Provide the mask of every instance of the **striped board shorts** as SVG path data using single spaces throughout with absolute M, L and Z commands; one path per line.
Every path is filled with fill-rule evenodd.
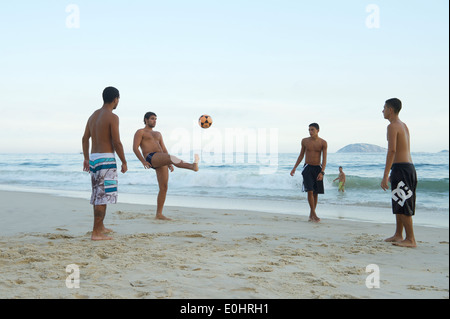
M 92 193 L 90 203 L 93 205 L 99 205 L 114 204 L 117 202 L 118 190 L 117 167 L 115 157 L 113 153 L 91 153 L 89 162 L 92 187 Z

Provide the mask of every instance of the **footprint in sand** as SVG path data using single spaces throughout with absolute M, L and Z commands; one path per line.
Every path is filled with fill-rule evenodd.
M 139 280 L 131 282 L 130 281 L 130 285 L 133 287 L 144 287 L 148 285 L 143 282 Z
M 271 272 L 274 270 L 270 267 L 266 266 L 259 266 L 255 267 L 248 267 L 248 270 L 252 272 Z

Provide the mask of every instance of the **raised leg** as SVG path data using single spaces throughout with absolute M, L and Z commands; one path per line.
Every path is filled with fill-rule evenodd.
M 173 155 L 170 155 L 166 153 L 158 152 L 153 155 L 152 160 L 152 167 L 156 168 L 173 164 L 175 166 L 179 168 L 188 169 L 196 171 L 198 171 L 198 164 L 199 158 L 197 154 L 195 154 L 195 158 L 194 163 L 187 163 L 183 161 L 177 157 Z

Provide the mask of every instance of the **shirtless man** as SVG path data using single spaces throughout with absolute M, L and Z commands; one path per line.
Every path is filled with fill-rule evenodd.
M 92 193 L 90 202 L 93 206 L 94 212 L 94 222 L 91 240 L 108 240 L 112 238 L 104 234 L 112 231 L 106 228 L 103 222 L 105 217 L 107 204 L 117 203 L 117 167 L 114 154 L 115 151 L 122 162 L 121 171 L 124 174 L 127 170 L 127 164 L 119 134 L 119 117 L 111 112 L 117 108 L 120 96 L 118 90 L 113 87 L 106 87 L 103 92 L 103 106 L 97 110 L 89 117 L 82 140 L 82 144 L 84 159 L 83 170 L 91 173 Z M 89 139 L 92 138 L 92 143 L 91 154 L 89 154 Z
M 316 209 L 318 201 L 318 194 L 324 194 L 323 179 L 325 172 L 327 157 L 327 142 L 318 136 L 319 130 L 319 126 L 316 122 L 309 125 L 309 131 L 310 137 L 303 139 L 301 143 L 301 150 L 296 163 L 290 174 L 293 177 L 297 168 L 305 156 L 305 164 L 302 172 L 303 178 L 303 191 L 308 192 L 308 201 L 310 208 L 310 212 L 309 221 L 320 222 L 320 217 L 319 219 L 316 213 Z
M 339 166 L 339 173 L 338 177 L 333 180 L 334 183 L 337 180 L 339 180 L 338 192 L 339 191 L 345 192 L 345 187 L 346 177 L 344 172 L 342 166 Z
M 173 155 L 169 155 L 163 140 L 161 133 L 153 130 L 156 125 L 157 117 L 155 113 L 151 112 L 147 112 L 144 117 L 145 128 L 140 129 L 135 133 L 133 145 L 133 151 L 146 169 L 151 168 L 155 169 L 159 186 L 159 193 L 157 199 L 157 206 L 156 219 L 171 220 L 162 214 L 163 208 L 165 202 L 168 186 L 168 181 L 169 175 L 168 170 L 172 171 L 174 170 L 173 165 L 180 168 L 189 169 L 194 171 L 198 171 L 198 164 L 199 158 L 196 153 L 194 163 L 187 163 Z M 141 148 L 142 154 L 139 150 L 139 146 Z
M 394 214 L 396 214 L 396 227 L 395 234 L 391 237 L 386 239 L 385 241 L 394 243 L 394 245 L 406 247 L 416 247 L 416 243 L 413 228 L 412 216 L 415 214 L 415 208 L 417 177 L 415 168 L 410 153 L 410 135 L 407 125 L 399 120 L 399 113 L 402 107 L 401 101 L 395 97 L 386 101 L 382 112 L 384 116 L 390 123 L 387 128 L 388 149 L 384 174 L 381 184 L 381 188 L 385 191 L 389 188 L 388 183 L 390 180 L 392 193 L 392 209 Z M 403 227 L 407 236 L 403 239 Z

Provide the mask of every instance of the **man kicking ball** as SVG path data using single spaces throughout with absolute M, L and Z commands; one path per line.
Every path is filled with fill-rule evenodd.
M 171 220 L 162 214 L 168 187 L 168 181 L 169 175 L 168 170 L 172 171 L 174 170 L 173 165 L 179 168 L 189 169 L 194 171 L 198 171 L 199 156 L 195 153 L 194 158 L 194 163 L 187 163 L 183 161 L 175 156 L 169 154 L 165 146 L 161 133 L 153 130 L 156 125 L 157 117 L 155 113 L 151 112 L 147 112 L 144 117 L 145 128 L 140 129 L 135 133 L 133 145 L 133 151 L 146 169 L 151 167 L 151 168 L 155 169 L 159 186 L 159 193 L 157 199 L 157 206 L 156 219 Z M 142 154 L 139 150 L 139 146 L 141 148 Z

